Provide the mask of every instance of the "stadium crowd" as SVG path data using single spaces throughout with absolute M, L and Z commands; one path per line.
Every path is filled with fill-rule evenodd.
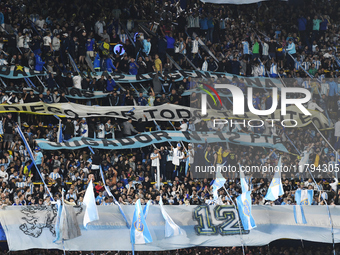
M 46 70 L 48 74 L 41 82 L 32 77 L 35 87 L 42 87 L 42 82 L 48 90 L 37 94 L 21 79 L 16 80 L 3 78 L 0 103 L 18 104 L 42 101 L 46 103 L 65 103 L 69 101 L 86 104 L 97 104 L 110 106 L 127 105 L 155 106 L 167 103 L 186 105 L 193 103 L 192 98 L 181 96 L 183 92 L 196 86 L 189 78 L 175 83 L 167 74 L 176 69 L 175 61 L 182 69 L 225 72 L 243 76 L 282 78 L 287 86 L 310 88 L 314 95 L 310 108 L 325 112 L 333 123 L 340 111 L 337 47 L 339 42 L 337 17 L 339 2 L 333 0 L 325 2 L 304 2 L 301 6 L 290 5 L 284 1 L 241 6 L 204 4 L 198 1 L 160 2 L 152 1 L 136 2 L 116 1 L 112 7 L 108 2 L 98 1 L 93 7 L 90 1 L 74 1 L 70 6 L 61 1 L 27 2 L 2 1 L 0 5 L 1 45 L 0 66 L 25 66 L 39 71 Z M 106 182 L 119 202 L 123 204 L 133 204 L 139 196 L 145 202 L 151 198 L 157 204 L 157 197 L 161 194 L 165 204 L 213 204 L 211 178 L 193 179 L 190 170 L 186 169 L 185 160 L 204 148 L 204 159 L 208 164 L 253 165 L 267 164 L 276 165 L 278 158 L 282 154 L 284 165 L 299 165 L 299 153 L 308 149 L 311 153 L 309 162 L 323 167 L 337 164 L 335 153 L 317 131 L 311 127 L 284 130 L 278 123 L 272 128 L 238 129 L 239 132 L 273 134 L 280 136 L 289 152 L 284 154 L 264 149 L 226 144 L 179 146 L 172 148 L 167 144 L 159 144 L 159 151 L 149 147 L 132 150 L 112 151 L 97 151 L 92 155 L 88 149 L 76 150 L 41 151 L 34 139 L 41 138 L 56 142 L 58 130 L 57 121 L 53 116 L 38 116 L 14 113 L 3 115 L 0 132 L 4 135 L 1 144 L 1 204 L 12 205 L 48 204 L 51 200 L 43 185 L 39 184 L 41 180 L 15 130 L 16 123 L 20 117 L 23 131 L 35 155 L 35 160 L 53 196 L 59 199 L 63 188 L 67 191 L 66 199 L 81 205 L 90 172 L 94 174 L 96 181 L 95 191 L 97 204 L 109 205 L 114 201 L 105 193 L 98 166 L 102 165 Z M 63 119 L 63 138 L 67 140 L 76 136 L 104 138 L 115 138 L 128 136 L 157 128 L 147 119 L 136 122 L 111 118 Z M 274 204 L 294 204 L 294 191 L 299 188 L 315 189 L 313 204 L 324 204 L 323 198 L 330 204 L 340 204 L 335 173 L 317 180 L 317 186 L 308 176 L 295 175 L 283 176 L 285 194 Z M 155 88 L 155 82 L 143 82 L 148 94 L 114 82 L 110 74 L 143 74 L 149 72 L 159 72 L 161 87 Z M 271 179 L 253 178 L 251 182 L 253 204 L 267 204 L 264 198 Z M 62 92 L 65 88 L 73 88 L 109 93 L 104 99 L 70 99 Z M 209 120 L 197 122 L 193 119 L 175 125 L 178 130 L 203 131 L 214 130 Z M 255 109 L 264 109 L 271 104 L 272 98 L 265 90 L 258 90 L 253 100 Z M 240 193 L 239 178 L 228 178 L 226 187 L 234 199 Z M 163 184 L 160 192 L 155 185 L 155 164 L 159 157 Z M 335 125 L 335 133 L 327 131 L 327 137 L 334 146 L 340 130 L 338 121 Z M 99 78 L 88 75 L 92 69 L 105 74 Z M 244 89 L 243 78 L 229 81 Z M 176 160 L 172 152 L 177 149 L 183 152 L 183 157 Z M 222 203 L 229 203 L 224 190 L 220 190 Z M 171 129 L 168 123 L 160 122 L 161 129 Z

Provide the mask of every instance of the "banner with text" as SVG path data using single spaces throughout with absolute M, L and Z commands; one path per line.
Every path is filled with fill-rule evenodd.
M 81 230 L 81 236 L 71 240 L 66 240 L 61 244 L 53 243 L 55 236 L 55 222 L 58 209 L 54 206 L 8 206 L 0 210 L 0 221 L 5 231 L 10 252 L 37 248 L 42 249 L 63 249 L 63 244 L 66 250 L 76 251 L 83 250 L 131 251 L 130 230 L 126 227 L 126 223 L 119 210 L 118 206 L 98 206 L 99 220 L 89 223 L 87 231 L 83 227 L 84 207 L 78 206 L 74 207 Z M 205 205 L 193 206 L 164 206 L 165 210 L 176 224 L 185 231 L 184 235 L 165 238 L 165 223 L 159 205 L 151 205 L 146 222 L 151 234 L 153 242 L 148 244 L 134 246 L 136 251 L 151 251 L 172 250 L 198 246 L 224 247 L 241 246 L 241 240 L 238 222 L 238 212 L 231 206 L 222 205 L 210 206 Z M 279 239 L 288 239 L 304 240 L 313 242 L 332 243 L 332 235 L 326 206 L 303 206 L 307 224 L 295 224 L 293 205 L 275 206 L 263 206 L 253 205 L 252 214 L 257 226 L 256 228 L 246 232 L 241 225 L 242 238 L 245 246 L 262 246 Z M 334 229 L 334 237 L 335 243 L 340 243 L 340 206 L 330 206 Z M 129 222 L 131 222 L 134 211 L 134 205 L 123 205 L 122 207 Z
M 283 121 L 286 127 L 293 126 L 297 123 L 296 127 L 303 127 L 310 124 L 312 122 L 320 129 L 330 128 L 334 125 L 330 126 L 327 118 L 320 112 L 316 110 L 308 110 L 313 114 L 310 116 L 306 116 L 295 106 L 291 106 L 287 107 L 287 114 L 282 117 L 280 108 L 272 114 L 267 116 L 258 116 L 247 111 L 243 116 L 237 115 L 233 115 L 231 110 L 208 110 L 206 115 L 201 116 L 201 110 L 193 108 L 170 104 L 165 104 L 153 107 L 145 106 L 117 106 L 113 107 L 109 106 L 90 106 L 71 103 L 59 103 L 49 104 L 41 102 L 35 102 L 37 103 L 17 104 L 8 105 L 6 104 L 0 104 L 0 113 L 15 112 L 24 112 L 34 114 L 56 115 L 60 117 L 80 118 L 81 117 L 113 117 L 126 119 L 131 118 L 135 121 L 146 116 L 149 120 L 170 121 L 180 121 L 184 119 L 209 119 L 212 117 L 222 119 L 243 119 L 243 121 L 268 120 L 272 123 L 280 121 Z
M 77 149 L 91 146 L 92 148 L 105 149 L 122 149 L 139 148 L 159 143 L 176 142 L 181 141 L 195 143 L 205 143 L 205 138 L 208 143 L 227 142 L 244 146 L 256 146 L 276 149 L 284 152 L 288 152 L 282 143 L 281 138 L 278 136 L 263 135 L 255 134 L 247 134 L 235 132 L 199 132 L 177 131 L 154 131 L 152 132 L 147 132 L 129 137 L 113 139 L 98 139 L 82 137 L 77 137 L 61 143 L 51 142 L 44 139 L 37 139 L 36 141 L 39 147 L 44 150 Z

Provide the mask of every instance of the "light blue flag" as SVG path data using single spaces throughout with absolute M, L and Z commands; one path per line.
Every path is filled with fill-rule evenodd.
M 185 231 L 178 226 L 167 213 L 164 208 L 162 199 L 160 199 L 160 203 L 161 211 L 163 217 L 165 221 L 165 237 L 168 237 L 182 235 L 186 234 Z
M 223 187 L 226 181 L 226 179 L 224 178 L 216 178 L 213 183 L 212 186 L 213 184 L 213 194 L 214 200 L 217 200 L 218 198 L 218 190 L 222 187 Z
M 238 210 L 239 214 L 244 230 L 250 230 L 256 227 L 256 225 L 251 213 L 251 205 L 252 201 L 250 196 L 251 192 L 252 191 L 247 191 L 249 192 L 243 193 L 237 197 L 236 201 L 237 201 Z
M 248 184 L 247 182 L 243 171 L 241 171 L 242 167 L 241 169 L 241 164 L 239 163 L 240 178 L 242 193 L 244 193 L 248 191 L 249 189 Z
M 296 207 L 294 204 L 294 217 L 296 224 L 307 224 L 307 223 L 302 205 L 311 205 L 313 200 L 313 190 L 305 190 L 298 189 L 295 193 L 295 200 L 297 204 Z
M 61 229 L 60 222 L 62 210 L 62 204 L 60 200 L 58 200 L 57 203 L 57 215 L 55 224 L 55 228 L 56 238 L 53 242 L 61 241 Z
M 283 195 L 284 193 L 283 187 L 281 179 L 281 169 L 282 165 L 281 161 L 281 157 L 280 157 L 277 168 L 277 171 L 275 171 L 273 178 L 269 187 L 267 193 L 265 197 L 265 200 L 275 201 L 278 197 Z
M 149 200 L 145 206 L 143 210 L 143 212 L 145 219 L 147 218 L 147 214 L 148 214 L 151 203 L 151 200 Z
M 59 119 L 59 127 L 57 137 L 57 142 L 59 143 L 63 142 L 62 125 L 61 120 L 61 119 Z
M 305 189 L 306 190 L 297 189 L 295 193 L 295 200 L 298 206 L 299 205 L 311 205 L 313 200 L 313 190 L 309 190 Z
M 94 194 L 92 180 L 90 180 L 86 191 L 84 196 L 83 203 L 86 207 L 83 222 L 84 228 L 87 229 L 87 224 L 90 222 L 94 221 L 99 220 L 99 217 Z
M 185 176 L 187 176 L 187 174 L 189 167 L 189 156 L 186 160 L 185 172 Z
M 138 199 L 135 205 L 135 209 L 133 217 L 130 231 L 130 235 L 131 243 L 134 244 L 143 244 L 150 243 L 152 242 L 152 238 L 146 223 L 141 204 L 140 199 Z
M 300 205 L 294 205 L 293 209 L 294 215 L 294 217 L 296 224 L 307 224 L 307 223 L 304 212 L 303 207 Z

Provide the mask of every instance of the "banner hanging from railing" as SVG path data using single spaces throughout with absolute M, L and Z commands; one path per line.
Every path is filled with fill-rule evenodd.
M 165 205 L 164 208 L 175 224 L 185 231 L 185 235 L 165 237 L 165 222 L 159 205 L 151 205 L 146 222 L 149 228 L 153 242 L 141 245 L 135 245 L 135 251 L 153 251 L 172 250 L 199 246 L 226 247 L 241 246 L 240 230 L 238 224 L 238 213 L 233 206 L 222 205 L 210 206 L 202 204 L 198 206 L 191 205 L 187 206 Z M 307 224 L 296 224 L 294 217 L 293 206 L 289 205 L 273 206 L 262 206 L 254 205 L 251 212 L 257 227 L 249 231 L 244 230 L 241 225 L 242 238 L 245 246 L 262 246 L 279 239 L 289 239 L 304 240 L 313 242 L 332 243 L 332 234 L 326 206 L 303 206 Z M 63 249 L 63 244 L 52 243 L 55 238 L 55 221 L 57 213 L 57 206 L 8 206 L 0 210 L 0 221 L 5 231 L 10 252 L 11 251 L 34 249 Z M 81 250 L 96 251 L 131 251 L 130 234 L 130 229 L 126 227 L 126 223 L 119 210 L 118 206 L 98 206 L 99 220 L 89 223 L 87 231 L 83 228 L 82 223 L 84 215 L 84 207 L 78 206 L 74 207 L 82 235 L 76 238 L 64 241 L 64 250 L 77 251 Z M 334 225 L 334 235 L 335 243 L 340 243 L 340 206 L 331 206 L 330 209 Z M 122 205 L 128 220 L 131 222 L 134 211 L 134 205 Z
M 189 77 L 199 79 L 197 78 L 206 79 L 217 79 L 226 78 L 230 80 L 234 78 L 243 79 L 246 86 L 251 87 L 258 88 L 279 87 L 283 87 L 283 86 L 280 80 L 271 78 L 263 77 L 248 77 L 240 76 L 228 73 L 219 72 L 203 71 L 198 71 L 194 70 L 192 71 L 180 70 L 169 72 L 163 72 L 162 77 L 167 76 L 168 80 L 172 79 L 175 83 L 181 81 L 185 78 Z M 156 73 L 150 73 L 134 75 L 120 74 L 116 73 L 98 72 L 93 72 L 88 75 L 100 79 L 102 75 L 105 76 L 110 75 L 116 82 L 123 83 L 131 83 L 149 81 L 156 77 Z M 163 78 L 159 75 L 160 79 Z
M 173 142 L 184 141 L 182 142 L 201 143 L 205 143 L 205 138 L 208 143 L 225 142 L 246 146 L 256 146 L 276 149 L 284 152 L 288 152 L 282 143 L 280 136 L 264 136 L 257 134 L 249 134 L 234 132 L 199 132 L 177 131 L 163 131 L 159 131 L 147 132 L 133 136 L 123 138 L 111 139 L 98 139 L 82 137 L 77 137 L 61 143 L 48 141 L 44 139 L 37 139 L 36 142 L 40 148 L 46 150 L 77 149 L 91 146 L 92 148 L 117 150 L 118 149 L 125 149 L 146 147 L 153 144 Z
M 20 79 L 38 76 L 46 75 L 46 72 L 44 71 L 39 71 L 18 65 L 16 66 L 2 66 L 0 69 L 0 77 L 10 79 Z

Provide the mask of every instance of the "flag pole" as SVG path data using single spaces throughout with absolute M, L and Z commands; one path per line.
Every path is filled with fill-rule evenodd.
M 242 247 L 243 255 L 245 255 L 244 243 L 241 227 L 240 218 L 238 214 L 237 216 L 238 222 L 240 234 L 240 238 Z M 238 210 L 234 202 L 228 192 L 224 185 L 223 186 L 224 190 L 225 190 L 228 197 L 231 201 L 236 211 L 237 213 L 238 211 Z

